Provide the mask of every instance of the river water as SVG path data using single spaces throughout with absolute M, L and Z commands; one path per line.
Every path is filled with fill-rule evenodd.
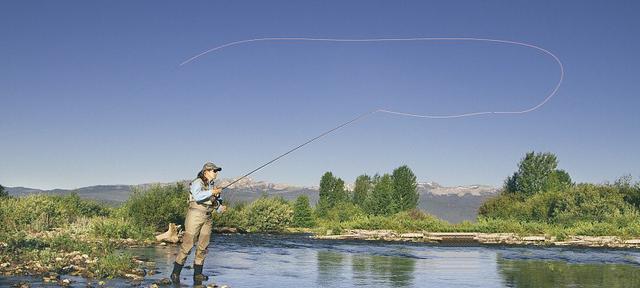
M 640 287 L 640 251 L 636 250 L 481 246 L 447 246 L 412 243 L 395 243 L 372 241 L 315 240 L 303 235 L 214 235 L 205 265 L 205 274 L 213 275 L 207 283 L 225 284 L 231 287 L 555 287 Z M 147 257 L 156 263 L 156 268 L 160 273 L 146 277 L 143 286 L 147 286 L 156 281 L 169 275 L 175 258 L 176 246 L 126 249 L 131 254 Z M 0 286 L 7 286 L 22 281 L 31 281 L 33 288 L 44 285 L 39 278 L 25 277 L 0 277 Z M 182 287 L 191 286 L 192 269 L 184 269 L 182 275 Z M 96 280 L 68 277 L 75 281 L 74 286 L 85 287 L 88 282 L 95 284 Z M 107 282 L 107 286 L 129 286 L 129 281 L 115 279 Z M 193 252 L 187 261 L 187 265 L 192 263 Z

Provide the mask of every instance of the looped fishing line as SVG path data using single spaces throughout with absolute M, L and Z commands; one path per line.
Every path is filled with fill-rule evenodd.
M 564 74 L 564 66 L 558 57 L 546 49 L 532 44 L 522 42 L 506 40 L 485 38 L 455 37 L 428 37 L 406 38 L 379 38 L 357 39 L 314 38 L 301 37 L 270 37 L 266 38 L 249 39 L 232 42 L 215 47 L 198 54 L 182 62 L 180 66 L 185 65 L 207 54 L 226 48 L 247 43 L 269 41 L 307 41 L 330 42 L 391 42 L 414 41 L 464 41 L 487 42 L 521 46 L 534 49 L 540 51 L 553 58 L 558 65 L 560 73 L 558 81 L 552 91 L 541 102 L 534 106 L 524 110 L 518 111 L 482 111 L 459 114 L 437 115 L 409 113 L 405 112 L 389 110 L 380 108 L 362 114 L 353 119 L 343 123 L 293 148 L 226 185 L 221 189 L 225 189 L 242 179 L 300 148 L 343 127 L 358 121 L 364 118 L 379 112 L 384 113 L 409 117 L 436 119 L 446 119 L 459 118 L 492 114 L 525 114 L 537 110 L 548 102 L 557 92 L 563 82 Z

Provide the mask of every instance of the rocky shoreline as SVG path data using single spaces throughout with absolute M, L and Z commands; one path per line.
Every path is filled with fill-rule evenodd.
M 546 235 L 530 235 L 524 236 L 513 233 L 472 233 L 450 232 L 422 232 L 400 233 L 390 230 L 369 230 L 353 229 L 337 235 L 330 235 L 332 231 L 328 231 L 327 235 L 313 235 L 312 237 L 316 239 L 345 240 L 370 240 L 398 242 L 414 242 L 440 244 L 481 245 L 511 245 L 564 246 L 598 248 L 640 248 L 640 239 L 625 239 L 615 236 L 568 236 L 564 239 L 558 239 L 557 237 Z

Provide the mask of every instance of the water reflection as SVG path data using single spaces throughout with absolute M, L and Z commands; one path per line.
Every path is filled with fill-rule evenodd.
M 522 288 L 533 287 L 603 287 L 609 288 L 624 287 L 640 287 L 640 269 L 636 266 L 621 264 L 575 264 L 557 261 L 525 260 L 507 260 L 500 257 L 497 260 L 499 273 L 503 277 L 506 287 L 518 287 Z
M 371 286 L 369 285 L 400 287 L 412 286 L 416 260 L 411 258 L 392 256 L 384 256 L 365 254 L 345 254 L 341 252 L 329 251 L 318 251 L 317 255 L 318 279 L 317 284 L 322 287 L 333 286 L 343 286 L 346 282 L 353 282 L 353 286 Z M 350 265 L 351 270 L 348 269 Z

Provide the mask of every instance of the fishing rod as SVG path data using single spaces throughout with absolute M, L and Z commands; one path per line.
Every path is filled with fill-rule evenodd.
M 223 190 L 243 179 L 267 166 L 285 156 L 299 149 L 308 144 L 329 134 L 343 127 L 358 121 L 377 112 L 381 112 L 381 109 L 377 109 L 362 114 L 353 119 L 352 119 L 324 132 L 317 136 L 312 138 L 305 142 L 291 149 L 284 153 L 265 163 L 228 184 L 224 186 L 221 190 Z
M 525 110 L 511 111 L 489 111 L 473 112 L 460 114 L 438 115 L 417 114 L 383 109 L 375 109 L 362 114 L 354 118 L 318 135 L 265 163 L 228 184 L 224 186 L 221 190 L 226 189 L 232 185 L 287 155 L 318 139 L 323 137 L 339 129 L 379 112 L 389 114 L 409 117 L 433 119 L 447 119 L 468 117 L 484 115 L 509 114 L 508 115 L 529 113 L 538 109 L 544 105 L 557 93 L 564 79 L 564 66 L 558 57 L 547 49 L 531 44 L 523 42 L 509 40 L 485 38 L 463 37 L 426 37 L 404 38 L 377 38 L 355 39 L 318 38 L 302 37 L 269 37 L 265 38 L 248 39 L 228 43 L 209 49 L 190 58 L 182 62 L 179 66 L 183 66 L 209 53 L 226 48 L 237 45 L 255 42 L 272 41 L 286 42 L 299 41 L 356 43 L 379 42 L 427 41 L 466 41 L 504 44 L 524 47 L 533 49 L 543 53 L 551 57 L 555 61 L 559 68 L 559 77 L 558 81 L 550 93 L 539 103 Z

